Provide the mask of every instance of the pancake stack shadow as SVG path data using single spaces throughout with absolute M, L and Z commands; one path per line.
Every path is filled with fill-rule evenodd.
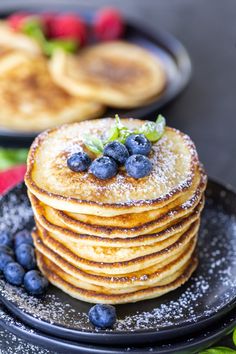
M 165 135 L 153 148 L 152 162 L 156 164 L 150 176 L 136 180 L 121 173 L 109 181 L 100 181 L 86 172 L 77 174 L 67 169 L 65 156 L 80 145 L 79 138 L 81 131 L 89 133 L 95 129 L 99 133 L 113 123 L 112 119 L 96 120 L 62 127 L 40 135 L 31 148 L 28 161 L 28 170 L 26 176 L 26 181 L 29 196 L 35 216 L 36 229 L 32 232 L 37 253 L 38 266 L 50 282 L 75 298 L 94 303 L 107 303 L 116 304 L 139 301 L 160 296 L 179 287 L 187 281 L 197 266 L 196 246 L 201 214 L 204 204 L 204 192 L 206 185 L 206 176 L 198 159 L 194 145 L 188 137 L 173 129 L 167 128 Z M 141 120 L 124 120 L 126 126 L 133 127 L 143 124 Z M 44 166 L 41 165 L 44 158 L 48 158 Z

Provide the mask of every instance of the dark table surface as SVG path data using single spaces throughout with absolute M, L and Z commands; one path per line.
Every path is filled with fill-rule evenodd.
M 118 0 L 114 1 L 96 0 L 78 0 L 78 5 L 94 8 L 109 4 L 119 7 L 127 16 L 140 21 L 152 29 L 162 28 L 174 34 L 185 46 L 189 52 L 193 65 L 193 74 L 191 82 L 185 91 L 173 102 L 160 111 L 166 116 L 169 124 L 189 134 L 196 144 L 202 161 L 206 168 L 209 175 L 225 183 L 231 183 L 236 189 L 236 165 L 235 161 L 236 153 L 236 59 L 236 0 L 230 0 L 130 0 Z M 19 349 L 3 348 L 0 340 L 0 346 L 2 354 L 23 353 L 20 344 Z M 232 344 L 229 338 L 222 341 L 221 345 Z

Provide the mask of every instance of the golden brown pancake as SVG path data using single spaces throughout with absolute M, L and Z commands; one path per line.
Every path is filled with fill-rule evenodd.
M 5 63 L 9 59 L 8 65 L 12 67 L 8 70 L 0 71 L 0 103 L 1 107 L 0 116 L 0 126 L 3 128 L 17 130 L 25 132 L 28 131 L 38 131 L 59 125 L 63 123 L 78 121 L 88 118 L 93 118 L 100 115 L 103 111 L 103 107 L 99 104 L 75 97 L 70 95 L 53 82 L 48 71 L 47 63 L 45 58 L 41 56 L 33 57 L 30 54 L 12 50 L 8 57 L 4 57 Z M 1 51 L 0 53 L 0 64 L 1 62 Z
M 55 52 L 51 61 L 50 66 L 51 73 L 56 83 L 72 94 L 99 102 L 114 107 L 134 107 L 142 105 L 151 98 L 161 93 L 165 87 L 167 81 L 165 72 L 161 62 L 144 48 L 124 41 L 113 41 L 111 42 L 96 44 L 81 51 L 76 55 L 71 55 L 67 53 L 60 51 Z
M 173 201 L 192 186 L 196 167 L 199 163 L 196 150 L 191 140 L 185 135 L 174 129 L 167 128 L 164 135 L 153 147 L 150 159 L 154 167 L 150 175 L 140 179 L 134 179 L 121 170 L 118 175 L 108 180 L 100 180 L 88 172 L 73 173 L 67 166 L 67 159 L 72 152 L 79 151 L 84 148 L 83 139 L 84 134 L 103 134 L 114 124 L 114 119 L 98 119 L 100 120 L 87 121 L 72 125 L 66 125 L 39 135 L 33 144 L 30 150 L 25 181 L 30 192 L 43 202 L 53 208 L 69 212 L 104 216 L 112 216 L 130 213 L 142 212 L 164 206 L 167 203 Z M 130 129 L 140 127 L 144 122 L 140 120 L 125 119 L 121 121 Z

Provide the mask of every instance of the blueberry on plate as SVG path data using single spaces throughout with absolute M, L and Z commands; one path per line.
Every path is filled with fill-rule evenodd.
M 152 169 L 152 164 L 151 162 L 146 156 L 142 155 L 131 155 L 126 162 L 125 166 L 126 168 L 127 174 L 132 177 L 137 179 L 140 178 L 147 176 L 151 173 Z
M 111 305 L 101 304 L 97 304 L 89 310 L 89 314 L 88 314 L 90 322 L 96 327 L 103 329 L 110 328 L 115 324 L 117 316 L 116 315 L 116 311 L 115 307 Z
M 25 269 L 30 270 L 35 269 L 36 267 L 36 261 L 34 248 L 30 245 L 26 243 L 21 243 L 15 250 L 16 258 L 17 260 Z
M 39 271 L 35 270 L 31 270 L 26 273 L 24 277 L 24 286 L 27 292 L 31 295 L 42 295 L 46 290 L 48 286 L 48 281 Z
M 129 153 L 125 145 L 117 141 L 113 141 L 105 145 L 103 153 L 106 156 L 113 158 L 118 164 L 123 165 L 125 163 L 129 156 Z
M 12 255 L 5 251 L 0 251 L 0 270 L 3 271 L 3 270 L 8 263 L 13 262 L 14 262 L 14 259 Z
M 95 176 L 100 179 L 104 179 L 102 180 L 108 179 L 114 177 L 117 173 L 118 167 L 114 159 L 111 158 L 107 156 L 103 156 L 98 158 L 93 161 L 90 167 L 90 172 Z
M 1 231 L 0 234 L 0 245 L 9 246 L 7 247 L 12 247 L 13 245 L 13 236 L 9 233 L 5 231 Z
M 89 156 L 84 152 L 77 152 L 79 153 L 75 153 L 68 158 L 67 160 L 67 164 L 70 169 L 75 172 L 81 172 L 87 170 L 91 163 L 91 160 Z
M 3 271 L 6 281 L 11 284 L 14 285 L 18 286 L 22 284 L 25 272 L 23 268 L 19 263 L 15 262 L 10 262 L 4 267 Z
M 142 134 L 131 134 L 126 140 L 125 144 L 130 154 L 131 155 L 138 154 L 147 156 L 150 153 L 152 145 L 150 141 Z
M 15 248 L 16 248 L 21 245 L 19 244 L 26 243 L 30 245 L 33 246 L 33 239 L 30 232 L 28 230 L 24 229 L 16 233 L 14 239 L 14 244 Z

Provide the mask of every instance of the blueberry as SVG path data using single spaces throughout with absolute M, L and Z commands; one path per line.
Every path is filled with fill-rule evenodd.
M 128 159 L 129 155 L 129 153 L 125 145 L 117 141 L 112 141 L 105 146 L 103 154 L 106 156 L 113 158 L 115 161 L 121 165 L 124 165 L 125 161 Z
M 129 176 L 130 176 L 137 179 L 140 178 L 144 177 L 150 174 L 152 169 L 152 164 L 151 162 L 146 156 L 142 155 L 133 155 L 129 157 L 125 164 L 126 170 Z
M 116 320 L 116 310 L 114 306 L 103 304 L 97 304 L 91 308 L 88 315 L 89 317 L 90 322 L 96 327 L 102 328 L 103 329 L 112 327 L 115 324 Z
M 15 248 L 17 248 L 20 244 L 25 243 L 26 243 L 33 246 L 33 239 L 30 232 L 28 230 L 24 229 L 15 234 L 14 243 Z
M 5 231 L 1 231 L 3 232 L 0 232 L 0 245 L 9 246 L 7 247 L 12 247 L 13 245 L 13 236 L 9 233 Z
M 117 171 L 118 167 L 114 159 L 111 158 L 106 156 L 103 156 L 98 158 L 93 161 L 90 167 L 90 172 L 98 178 L 103 180 L 108 179 L 114 177 L 117 173 Z
M 79 172 L 87 170 L 90 164 L 91 164 L 91 160 L 89 156 L 84 152 L 77 152 L 79 153 L 75 153 L 68 158 L 67 163 L 68 167 L 73 171 L 75 172 Z
M 13 262 L 14 262 L 14 259 L 12 255 L 5 251 L 0 251 L 0 270 L 3 271 L 3 270 L 8 263 Z
M 36 261 L 34 248 L 30 245 L 25 243 L 23 243 L 18 247 L 16 248 L 15 252 L 17 261 L 26 269 L 28 270 L 35 269 L 36 265 Z
M 15 262 L 10 262 L 4 267 L 3 271 L 5 278 L 9 284 L 16 285 L 18 286 L 22 284 L 25 272 L 23 268 L 19 263 Z
M 150 141 L 142 134 L 131 134 L 126 140 L 125 144 L 130 154 L 131 155 L 138 154 L 147 156 L 150 153 L 151 149 L 152 146 Z
M 26 273 L 24 277 L 24 285 L 27 292 L 32 295 L 42 295 L 46 290 L 48 286 L 48 282 L 47 280 L 39 271 L 35 270 L 31 270 Z

